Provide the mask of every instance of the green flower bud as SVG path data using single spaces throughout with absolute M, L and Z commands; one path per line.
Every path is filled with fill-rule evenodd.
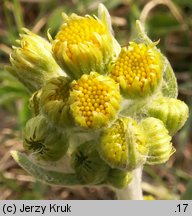
M 69 127 L 73 126 L 73 121 L 69 112 L 68 97 L 69 99 L 69 87 L 70 81 L 68 78 L 64 77 L 56 77 L 58 78 L 54 78 L 50 79 L 42 89 L 40 101 L 41 110 L 43 114 L 54 126 L 63 127 Z
M 146 135 L 146 140 L 148 147 L 149 150 L 147 159 L 146 163 L 151 165 L 160 164 L 166 162 L 175 151 L 174 147 L 172 145 L 171 140 L 171 136 L 169 136 L 168 131 L 165 127 L 162 121 L 158 119 L 151 117 L 150 117 L 141 121 L 140 124 L 144 131 Z
M 189 109 L 187 105 L 183 102 L 179 100 L 172 98 L 160 97 L 162 98 L 157 98 L 152 101 L 152 103 L 150 103 L 148 110 L 149 115 L 151 116 L 159 119 L 162 120 L 165 126 L 168 130 L 170 135 L 174 135 L 178 130 L 182 128 L 188 117 L 189 111 Z
M 155 47 L 156 43 L 148 45 L 142 43 L 138 44 L 134 42 L 130 42 L 128 48 L 123 47 L 120 54 L 114 65 L 113 65 L 111 70 L 110 75 L 120 86 L 123 94 L 126 98 L 132 98 L 145 97 L 150 95 L 154 93 L 159 87 L 161 83 L 162 79 L 163 65 L 161 61 L 161 57 L 160 54 Z
M 132 175 L 131 172 L 124 171 L 117 169 L 111 169 L 109 172 L 107 180 L 108 184 L 109 184 L 116 188 L 121 189 L 125 187 L 130 183 L 132 179 Z
M 115 39 L 112 35 L 104 18 L 101 20 L 95 16 L 87 16 L 83 17 L 73 14 L 70 17 L 63 13 L 64 22 L 52 43 L 53 45 L 53 52 L 56 59 L 60 66 L 65 69 L 69 76 L 74 79 L 78 79 L 84 74 L 88 74 L 92 71 L 97 71 L 98 73 L 105 74 L 107 71 L 107 66 L 110 61 L 118 54 L 120 47 Z
M 25 128 L 23 132 L 23 145 L 25 149 L 30 151 L 33 155 L 40 159 L 47 161 L 55 161 L 59 160 L 62 156 L 64 156 L 68 148 L 68 144 L 66 134 L 59 131 L 54 127 L 51 127 L 48 123 L 45 117 L 44 117 L 40 115 L 30 119 L 27 123 Z
M 20 47 L 13 47 L 13 50 L 10 56 L 10 59 L 12 66 L 7 68 L 12 74 L 32 92 L 39 89 L 43 86 L 44 82 L 52 77 L 61 76 L 61 75 L 65 76 L 65 74 L 58 65 L 55 61 L 52 55 L 51 49 L 51 45 L 48 41 L 26 29 L 23 29 L 24 33 L 20 35 L 22 39 L 17 41 Z
M 79 178 L 85 183 L 88 184 L 93 184 L 93 185 L 102 183 L 107 177 L 109 169 L 109 167 L 100 157 L 97 151 L 96 152 L 94 141 L 89 141 L 77 147 L 73 153 L 72 154 L 71 162 L 74 169 Z
M 101 156 L 112 168 L 116 168 L 124 170 L 132 170 L 141 165 L 145 162 L 147 155 L 148 151 L 148 147 L 146 146 L 144 133 L 135 120 L 131 118 L 120 118 L 109 128 L 105 129 L 101 137 L 101 140 L 99 145 L 98 150 Z
M 78 80 L 72 82 L 70 96 L 70 109 L 73 116 L 75 120 L 78 125 L 87 128 L 100 128 L 109 125 L 116 117 L 120 107 L 121 98 L 118 85 L 114 81 L 114 80 L 106 76 L 100 75 L 96 72 L 92 72 L 88 75 L 84 75 Z

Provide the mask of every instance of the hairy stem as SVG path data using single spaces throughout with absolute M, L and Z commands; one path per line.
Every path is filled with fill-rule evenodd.
M 143 200 L 142 190 L 141 186 L 142 174 L 142 167 L 136 168 L 138 169 L 133 170 L 132 175 L 133 173 L 133 178 L 131 182 L 126 188 L 122 189 L 116 189 L 116 192 L 118 200 Z

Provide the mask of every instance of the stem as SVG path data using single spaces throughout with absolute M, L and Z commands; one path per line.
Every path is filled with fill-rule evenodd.
M 126 188 L 122 189 L 116 189 L 116 192 L 118 200 L 143 200 L 142 190 L 141 186 L 142 174 L 142 167 L 143 166 L 139 167 L 132 172 L 133 178 L 131 182 Z

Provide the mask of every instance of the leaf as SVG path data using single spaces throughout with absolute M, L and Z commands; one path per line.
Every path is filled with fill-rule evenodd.
M 180 199 L 183 200 L 192 200 L 192 179 L 191 179 L 188 184 L 185 191 L 182 195 Z
M 164 57 L 165 59 L 165 64 L 167 64 L 166 71 L 164 73 L 164 82 L 162 86 L 162 92 L 165 97 L 177 98 L 178 94 L 178 87 L 176 78 L 173 70 L 169 62 L 166 57 Z
M 26 154 L 18 152 L 19 151 L 11 151 L 11 154 L 14 159 L 21 167 L 35 178 L 40 181 L 44 182 L 45 183 L 57 185 L 68 186 L 78 185 L 82 185 L 82 182 L 80 181 L 75 173 L 66 173 L 55 171 L 47 170 L 34 163 Z

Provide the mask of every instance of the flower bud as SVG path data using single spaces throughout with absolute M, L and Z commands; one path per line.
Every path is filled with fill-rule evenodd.
M 116 82 L 120 84 L 121 90 L 123 94 L 126 98 L 132 98 L 145 97 L 150 95 L 154 93 L 160 85 L 162 78 L 162 73 L 163 65 L 161 61 L 161 57 L 160 54 L 155 47 L 156 43 L 150 45 L 146 45 L 142 43 L 138 44 L 134 42 L 130 42 L 128 48 L 123 47 L 120 54 L 114 65 L 113 65 L 111 70 L 110 75 Z
M 148 147 L 149 150 L 147 159 L 146 163 L 151 165 L 160 164 L 166 162 L 175 151 L 174 147 L 172 145 L 171 140 L 171 136 L 169 136 L 168 131 L 165 127 L 162 121 L 158 119 L 151 117 L 150 117 L 141 121 L 140 124 L 144 131 L 146 135 L 146 140 Z
M 72 166 L 78 176 L 84 183 L 89 184 L 98 184 L 103 182 L 107 177 L 109 169 L 109 167 L 100 157 L 97 151 L 96 152 L 94 141 L 90 141 L 85 143 L 78 146 L 72 154 L 71 163 L 72 161 Z
M 183 102 L 173 98 L 161 97 L 153 100 L 150 104 L 148 110 L 149 115 L 156 118 L 160 119 L 168 130 L 170 135 L 174 135 L 178 130 L 182 128 L 188 117 L 189 111 L 189 109 L 187 105 Z
M 7 68 L 12 74 L 32 92 L 39 89 L 43 86 L 44 82 L 51 78 L 51 77 L 55 77 L 61 75 L 65 76 L 65 74 L 58 65 L 55 61 L 52 55 L 51 49 L 51 45 L 48 41 L 26 29 L 23 29 L 24 33 L 20 35 L 22 39 L 17 41 L 20 47 L 13 47 L 13 50 L 10 56 L 10 59 L 12 66 Z
M 56 161 L 60 159 L 66 152 L 68 148 L 68 144 L 66 134 L 59 131 L 54 127 L 51 127 L 48 123 L 45 117 L 44 117 L 40 115 L 30 119 L 27 123 L 25 128 L 23 132 L 23 145 L 25 149 L 30 151 L 33 155 L 40 159 L 47 161 Z
M 120 118 L 110 127 L 104 130 L 103 134 L 101 136 L 101 140 L 99 145 L 98 150 L 101 156 L 112 168 L 116 168 L 124 170 L 132 170 L 141 165 L 145 162 L 147 155 L 148 151 L 148 147 L 146 145 L 145 141 L 145 137 L 142 130 L 134 119 L 130 118 Z
M 124 171 L 117 169 L 111 169 L 109 172 L 107 179 L 108 184 L 109 184 L 116 188 L 121 189 L 125 187 L 130 183 L 132 179 L 132 175 L 131 172 Z
M 107 27 L 105 22 L 96 17 L 88 16 L 83 17 L 73 14 L 70 17 L 63 13 L 64 22 L 60 30 L 57 34 L 54 41 L 52 42 L 53 46 L 53 52 L 56 59 L 60 66 L 65 69 L 69 76 L 74 79 L 79 79 L 82 74 L 88 74 L 92 71 L 97 71 L 98 73 L 105 74 L 107 71 L 107 66 L 110 61 L 116 56 L 116 49 L 117 43 L 113 37 L 111 33 Z
M 58 78 L 54 78 L 50 79 L 42 89 L 40 101 L 41 110 L 43 114 L 54 126 L 63 127 L 69 127 L 73 126 L 73 122 L 71 116 L 69 112 L 68 97 L 69 99 L 69 87 L 70 81 L 68 78 L 64 77 L 56 77 Z
M 98 128 L 109 125 L 116 117 L 118 112 L 120 108 L 120 104 L 121 98 L 118 85 L 114 81 L 114 80 L 106 76 L 100 75 L 95 72 L 91 72 L 90 75 L 84 75 L 78 80 L 72 82 L 70 96 L 70 109 L 75 120 L 78 125 L 87 128 Z

